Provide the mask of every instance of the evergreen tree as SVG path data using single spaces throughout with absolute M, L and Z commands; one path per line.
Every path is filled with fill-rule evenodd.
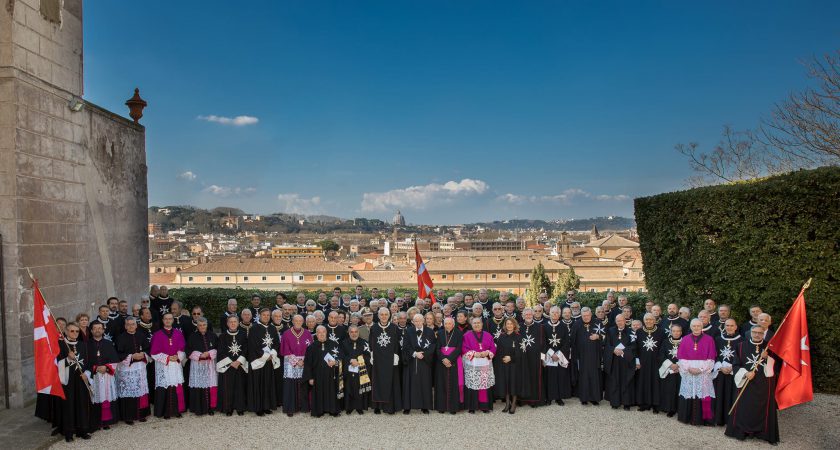
M 574 270 L 571 266 L 568 271 L 562 272 L 559 274 L 558 279 L 556 283 L 554 292 L 558 295 L 562 295 L 568 291 L 574 289 L 578 289 L 580 285 L 580 277 L 576 275 Z
M 545 269 L 541 262 L 538 262 L 537 266 L 534 267 L 530 275 L 530 285 L 526 297 L 526 302 L 527 306 L 531 307 L 539 303 L 538 300 L 538 296 L 540 292 L 546 292 L 551 298 L 552 286 L 551 282 L 545 273 Z

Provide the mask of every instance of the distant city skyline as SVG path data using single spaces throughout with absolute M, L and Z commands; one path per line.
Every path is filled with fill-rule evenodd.
M 119 112 L 136 85 L 149 103 L 145 117 L 150 205 L 232 206 L 253 213 L 279 212 L 390 219 L 399 208 L 411 223 L 453 224 L 517 218 L 542 219 L 633 216 L 632 198 L 685 188 L 683 181 L 690 173 L 687 161 L 672 148 L 679 142 L 697 141 L 708 150 L 718 142 L 724 124 L 739 129 L 754 128 L 779 100 L 809 85 L 800 61 L 835 49 L 840 33 L 833 18 L 840 16 L 838 2 L 707 2 L 700 4 L 603 2 L 598 4 L 470 2 L 283 2 L 230 4 L 207 2 L 201 6 L 152 0 L 145 2 L 90 2 L 85 5 L 85 99 Z M 143 33 L 126 36 L 125 23 L 151 23 Z

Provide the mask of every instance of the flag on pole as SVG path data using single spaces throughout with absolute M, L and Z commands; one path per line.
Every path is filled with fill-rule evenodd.
M 40 393 L 58 396 L 65 400 L 63 388 L 59 378 L 58 367 L 56 359 L 59 353 L 59 332 L 57 326 L 38 286 L 37 280 L 33 280 L 34 302 L 34 356 L 36 391 Z
M 423 299 L 427 298 L 431 298 L 433 304 L 436 303 L 436 299 L 433 293 L 433 283 L 431 278 L 419 253 L 416 241 L 414 243 L 415 251 L 417 279 L 418 287 L 418 297 Z
M 801 291 L 775 334 L 768 343 L 768 348 L 783 361 L 782 367 L 778 376 L 775 394 L 778 406 L 780 410 L 813 400 L 813 394 L 810 353 L 805 301 L 804 293 L 807 288 L 807 284 Z

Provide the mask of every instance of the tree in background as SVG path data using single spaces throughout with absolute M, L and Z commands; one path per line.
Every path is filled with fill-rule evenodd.
M 325 255 L 339 251 L 340 247 L 339 244 L 332 240 L 322 240 L 317 243 L 322 249 Z
M 528 306 L 535 306 L 538 302 L 538 296 L 540 292 L 546 292 L 550 298 L 552 291 L 552 286 L 551 282 L 546 275 L 544 267 L 539 261 L 536 267 L 534 267 L 530 275 L 530 285 L 526 297 L 526 302 Z
M 561 295 L 572 289 L 577 290 L 580 285 L 580 277 L 576 275 L 574 270 L 571 266 L 568 271 L 561 272 L 555 285 L 554 291 L 555 295 Z
M 735 182 L 784 173 L 799 169 L 830 165 L 840 165 L 840 50 L 817 58 L 813 58 L 805 64 L 808 77 L 816 82 L 816 86 L 799 93 L 793 93 L 784 101 L 775 106 L 769 118 L 762 120 L 762 124 L 757 131 L 736 131 L 728 126 L 724 127 L 721 141 L 709 152 L 702 152 L 698 143 L 676 144 L 675 149 L 688 158 L 690 167 L 696 173 L 685 181 L 691 188 L 715 184 Z

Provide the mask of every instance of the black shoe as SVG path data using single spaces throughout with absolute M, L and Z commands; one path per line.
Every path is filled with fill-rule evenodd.
M 91 437 L 89 433 L 84 433 L 80 434 L 77 434 L 77 438 L 78 437 L 84 440 L 89 440 Z
M 489 413 L 492 411 L 488 410 L 482 410 L 483 413 Z
M 470 414 L 474 414 L 476 412 L 474 410 L 470 410 L 468 411 Z
M 228 417 L 232 416 L 233 412 L 227 412 L 226 415 Z
M 132 425 L 135 423 L 133 422 L 134 421 L 128 420 L 124 422 L 128 425 Z
M 581 401 L 581 405 L 587 405 L 588 403 L 589 402 L 583 401 Z
M 143 417 L 139 419 L 139 422 L 145 422 L 148 420 L 144 417 Z
M 292 413 L 287 413 L 287 415 L 286 413 L 287 417 L 293 417 L 294 414 Z
M 74 440 L 72 436 L 65 436 L 65 441 L 68 442 L 68 443 L 73 441 Z
M 108 425 L 106 425 L 101 428 L 104 430 L 110 430 L 110 426 Z
M 209 410 L 208 415 L 212 416 L 214 415 L 214 411 L 210 411 Z
M 531 404 L 530 405 L 531 408 L 536 408 L 537 406 L 537 404 L 533 403 Z
M 659 412 L 658 408 L 653 408 L 652 410 L 653 414 L 658 414 Z
M 374 414 L 380 414 L 381 412 L 382 411 L 378 408 L 377 408 L 375 409 L 374 410 Z
M 503 408 L 502 412 L 505 413 L 509 411 L 510 409 L 510 404 L 505 404 L 507 405 Z
M 52 429 L 51 436 L 55 436 L 59 434 L 60 432 L 59 428 Z
M 556 404 L 562 406 L 564 405 L 564 401 L 561 399 L 560 399 L 556 401 Z
M 273 411 L 269 409 L 267 410 L 265 410 L 265 414 L 268 415 L 272 414 Z
M 627 411 L 628 411 L 632 408 L 629 406 L 624 406 L 624 410 Z
M 599 402 L 598 401 L 595 401 L 591 402 L 593 406 L 599 406 Z
M 429 414 L 429 410 L 427 409 L 423 409 L 421 410 L 423 414 Z
M 450 411 L 451 416 L 452 415 L 455 415 L 456 413 L 457 412 Z
M 180 413 L 175 416 L 177 418 L 182 418 L 182 413 L 181 415 Z
M 260 417 L 264 416 L 264 412 L 260 411 L 261 412 L 257 412 L 256 414 L 259 418 Z
M 675 412 L 669 412 L 668 414 L 667 412 L 667 417 L 669 417 L 669 418 L 674 416 L 675 414 Z
M 364 414 L 364 410 L 359 409 L 355 411 L 360 415 L 363 415 Z
M 335 417 L 339 417 L 340 414 L 338 413 L 330 413 L 330 416 Z
M 239 416 L 243 416 L 244 415 L 244 411 L 237 411 L 237 415 Z
M 404 415 L 408 415 L 410 414 L 410 410 L 406 409 L 404 411 L 403 409 L 403 413 Z
M 611 406 L 612 409 L 617 409 L 620 407 L 618 406 Z

